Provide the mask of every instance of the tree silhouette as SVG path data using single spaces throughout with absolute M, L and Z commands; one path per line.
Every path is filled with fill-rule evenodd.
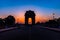
M 0 28 L 5 28 L 4 23 L 4 21 L 1 17 L 0 19 Z
M 6 18 L 5 19 L 5 25 L 8 26 L 13 26 L 15 23 L 15 18 L 11 15 L 10 15 Z
M 57 21 L 60 27 L 60 18 L 58 18 Z

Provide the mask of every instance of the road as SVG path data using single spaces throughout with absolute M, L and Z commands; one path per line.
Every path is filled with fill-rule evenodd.
M 2 32 L 0 32 L 0 40 L 60 40 L 60 32 L 57 32 L 49 30 L 46 28 L 38 26 L 23 26 L 25 27 L 18 28 L 12 29 L 14 30 L 9 30 Z

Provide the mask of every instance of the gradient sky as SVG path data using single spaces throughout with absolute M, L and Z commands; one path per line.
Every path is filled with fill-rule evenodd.
M 37 21 L 41 22 L 48 21 L 46 20 L 52 19 L 52 13 L 55 13 L 55 17 L 57 18 L 60 17 L 60 0 L 0 0 L 0 17 L 4 18 L 8 16 L 8 15 L 12 15 L 16 18 L 17 22 L 24 23 L 24 15 L 27 10 L 33 10 L 36 14 L 36 23 Z

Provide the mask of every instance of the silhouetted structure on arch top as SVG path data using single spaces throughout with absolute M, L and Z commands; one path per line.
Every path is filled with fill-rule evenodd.
M 8 16 L 8 17 L 4 19 L 5 21 L 5 25 L 8 26 L 14 26 L 15 24 L 15 18 L 11 15 Z
M 28 10 L 30 11 L 26 11 L 25 16 L 25 24 L 28 24 L 28 19 L 31 18 L 32 20 L 32 24 L 35 24 L 35 16 L 36 16 L 34 12 L 35 11 Z

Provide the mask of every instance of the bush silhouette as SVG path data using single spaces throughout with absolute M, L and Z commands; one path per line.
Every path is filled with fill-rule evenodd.
M 53 20 L 49 20 L 49 21 L 45 23 L 45 26 L 51 27 L 58 28 L 59 25 L 57 21 Z
M 35 23 L 39 25 L 40 25 L 40 22 Z

